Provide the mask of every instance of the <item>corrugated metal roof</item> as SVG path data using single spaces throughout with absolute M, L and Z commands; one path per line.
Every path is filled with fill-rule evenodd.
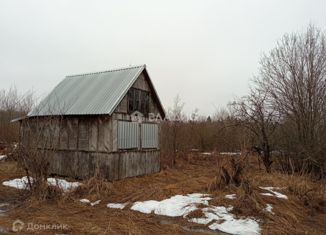
M 34 109 L 27 116 L 69 115 L 105 114 L 112 114 L 117 106 L 138 77 L 145 68 L 145 65 L 139 66 L 86 74 L 68 76 L 58 84 L 50 94 Z

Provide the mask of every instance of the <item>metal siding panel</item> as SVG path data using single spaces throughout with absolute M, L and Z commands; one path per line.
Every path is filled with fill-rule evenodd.
M 142 142 L 142 148 L 158 148 L 158 125 L 156 124 L 152 124 L 144 123 L 142 124 L 141 125 L 141 137 L 142 139 L 141 144 Z
M 118 148 L 121 149 L 125 149 L 138 148 L 139 146 L 139 124 L 134 122 L 120 121 L 118 121 Z

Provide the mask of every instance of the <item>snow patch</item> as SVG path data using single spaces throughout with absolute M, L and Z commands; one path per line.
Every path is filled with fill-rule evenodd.
M 224 198 L 232 200 L 236 199 L 236 194 L 229 194 L 224 196 L 226 197 Z
M 239 235 L 256 235 L 260 234 L 260 228 L 258 223 L 254 220 L 249 218 L 243 219 L 234 219 L 234 218 L 225 221 L 221 223 L 217 222 L 210 225 L 209 226 L 210 229 L 215 230 L 219 230 L 227 233 Z
M 107 206 L 108 208 L 119 209 L 124 209 L 125 207 L 128 203 L 108 203 Z
M 273 206 L 270 204 L 266 204 L 266 208 L 263 210 L 269 212 L 269 213 L 274 214 L 273 210 L 272 212 Z
M 81 204 L 82 203 L 89 204 L 90 202 L 90 200 L 86 199 L 80 199 Z
M 11 180 L 5 181 L 2 183 L 4 186 L 7 186 L 19 189 L 26 189 L 28 184 L 28 180 L 26 176 L 25 176 L 20 179 L 19 178 Z M 29 179 L 32 181 L 32 178 Z
M 0 155 L 0 161 L 1 161 L 7 158 L 7 155 Z
M 78 182 L 69 182 L 63 179 L 49 178 L 47 179 L 48 185 L 55 186 L 57 186 L 63 190 L 65 192 L 70 191 L 80 186 L 82 184 Z
M 188 221 L 201 224 L 206 224 L 214 222 L 208 226 L 211 230 L 219 230 L 228 233 L 232 234 L 247 235 L 253 235 L 260 234 L 260 228 L 258 223 L 255 219 L 251 218 L 244 218 L 236 219 L 234 215 L 230 212 L 234 207 L 228 207 L 228 208 L 221 206 L 213 206 L 206 208 L 202 209 L 202 210 L 206 218 L 193 218 Z
M 236 156 L 242 154 L 239 152 L 221 152 L 218 154 L 223 155 Z
M 272 196 L 270 197 L 276 196 L 274 194 L 270 193 L 260 193 L 261 195 L 266 196 Z
M 98 200 L 94 202 L 91 202 L 90 205 L 93 206 L 98 205 L 101 201 L 102 200 Z
M 261 195 L 270 196 L 274 196 L 278 198 L 284 199 L 288 199 L 289 198 L 285 195 L 274 190 L 279 190 L 283 188 L 275 187 L 259 187 L 264 190 L 269 191 L 269 193 L 261 193 Z
M 80 202 L 86 204 L 90 204 L 92 206 L 98 205 L 101 201 L 102 200 L 98 200 L 94 202 L 92 202 L 88 199 L 84 198 L 86 199 L 80 199 Z
M 151 213 L 172 217 L 183 216 L 185 219 L 190 212 L 198 209 L 199 204 L 206 206 L 205 208 L 201 209 L 204 215 L 202 218 L 193 218 L 187 220 L 191 222 L 205 225 L 209 224 L 208 228 L 212 230 L 219 230 L 230 234 L 249 235 L 255 235 L 260 234 L 260 227 L 257 221 L 253 218 L 241 218 L 237 219 L 231 212 L 233 208 L 232 206 L 227 207 L 221 206 L 209 206 L 208 201 L 212 199 L 206 194 L 195 193 L 193 194 L 189 194 L 185 196 L 181 195 L 177 195 L 161 201 L 152 200 L 140 202 L 142 201 L 135 202 L 131 208 L 133 210 L 148 214 Z M 229 198 L 233 199 L 237 196 L 234 193 L 229 195 L 225 195 Z
M 196 204 L 201 204 L 208 205 L 208 201 L 212 198 L 206 196 L 205 194 L 195 193 L 197 194 L 189 194 L 186 196 L 181 195 L 177 195 L 167 199 L 160 201 L 151 200 L 142 202 L 135 202 L 131 208 L 133 210 L 148 214 L 153 212 L 158 215 L 163 215 L 173 217 L 182 216 L 186 215 L 192 211 L 196 210 L 197 208 Z
M 72 190 L 76 188 L 82 184 L 78 182 L 69 182 L 63 179 L 48 178 L 47 181 L 48 185 L 53 186 L 57 186 L 63 190 L 65 192 Z M 26 189 L 28 186 L 28 181 L 27 176 L 24 176 L 24 177 L 6 181 L 5 180 L 2 184 L 6 186 L 13 187 L 19 189 Z M 31 176 L 30 178 L 31 182 L 33 182 L 33 178 Z
M 210 152 L 203 152 L 200 154 L 205 155 L 212 155 L 212 153 Z

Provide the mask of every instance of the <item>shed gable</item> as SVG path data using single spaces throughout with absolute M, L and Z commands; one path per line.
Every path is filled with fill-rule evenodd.
M 136 89 L 142 91 L 148 92 L 149 96 L 148 103 L 149 101 L 149 108 L 148 112 L 151 113 L 156 114 L 154 115 L 160 114 L 161 117 L 164 118 L 165 114 L 160 102 L 148 75 L 146 71 L 144 70 L 138 77 L 129 89 L 117 107 L 114 111 L 114 113 L 117 113 L 130 114 L 134 111 L 138 111 L 139 112 L 141 110 L 135 110 L 131 111 L 129 110 L 129 106 L 128 91 L 131 89 Z

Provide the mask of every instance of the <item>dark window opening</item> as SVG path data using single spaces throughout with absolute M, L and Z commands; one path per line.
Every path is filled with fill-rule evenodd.
M 128 112 L 131 113 L 135 111 L 138 111 L 144 114 L 145 115 L 147 115 L 149 111 L 149 92 L 141 90 L 135 88 L 131 88 L 128 92 Z

